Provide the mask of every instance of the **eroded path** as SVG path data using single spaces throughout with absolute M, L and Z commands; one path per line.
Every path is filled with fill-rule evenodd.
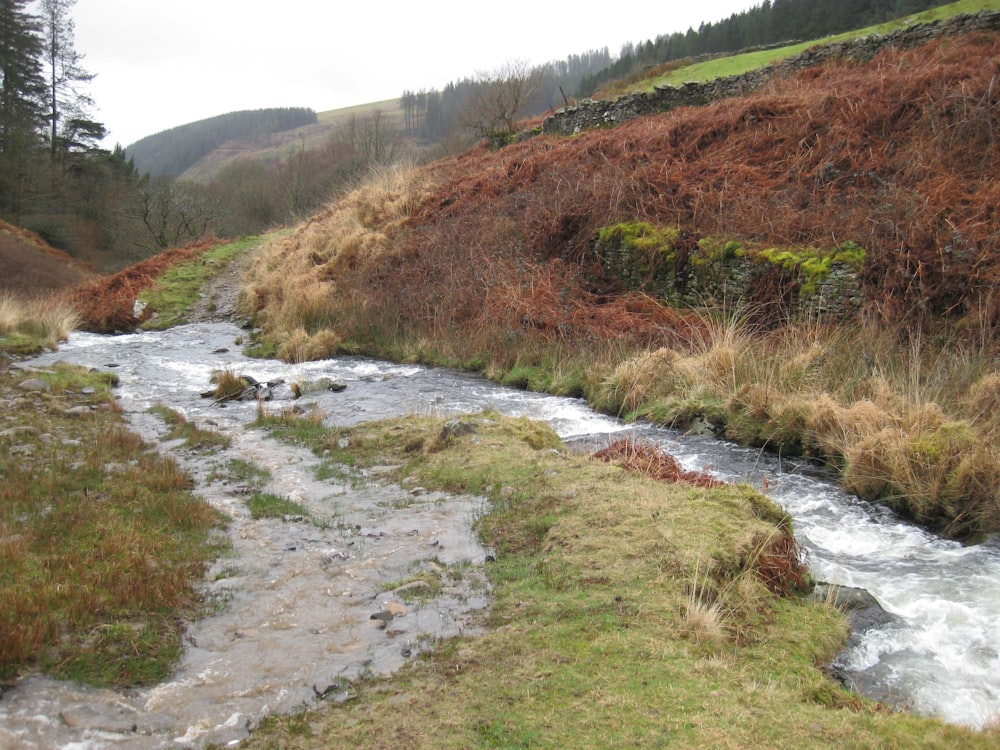
M 317 479 L 318 458 L 305 449 L 281 444 L 249 425 L 257 415 L 257 403 L 214 404 L 200 397 L 214 368 L 253 369 L 264 379 L 310 375 L 278 363 L 267 363 L 276 373 L 244 360 L 233 343 L 241 332 L 229 324 L 209 324 L 114 339 L 80 334 L 60 353 L 36 362 L 37 367 L 57 358 L 118 371 L 122 379 L 120 401 L 137 433 L 174 455 L 196 482 L 196 492 L 228 516 L 233 555 L 215 562 L 204 587 L 213 614 L 188 626 L 186 650 L 173 679 L 150 690 L 126 694 L 81 688 L 42 678 L 27 680 L 0 700 L 0 746 L 14 748 L 97 747 L 193 747 L 239 740 L 268 713 L 287 711 L 314 699 L 349 700 L 351 681 L 364 674 L 391 672 L 437 640 L 476 630 L 488 605 L 488 591 L 481 567 L 486 555 L 470 528 L 481 510 L 481 499 L 401 487 L 353 469 L 324 467 L 327 479 Z M 229 434 L 231 447 L 208 455 L 162 440 L 167 426 L 147 407 L 164 403 L 199 425 Z M 278 495 L 306 507 L 307 514 L 254 520 L 245 503 L 255 490 Z M 363 362 L 343 364 L 336 374 L 351 381 L 350 389 L 377 388 L 384 378 Z M 365 394 L 327 394 L 317 395 L 311 403 L 346 395 L 345 402 L 366 400 Z M 248 466 L 268 481 L 247 483 L 239 469 Z M 411 583 L 418 578 L 435 581 L 433 597 Z M 402 406 L 390 392 L 386 414 Z M 354 407 L 353 415 L 383 411 Z M 274 401 L 275 410 L 289 405 Z

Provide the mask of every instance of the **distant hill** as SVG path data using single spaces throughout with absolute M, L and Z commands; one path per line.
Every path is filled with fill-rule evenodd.
M 0 291 L 35 295 L 55 291 L 74 286 L 97 275 L 96 271 L 89 265 L 49 245 L 36 234 L 0 221 Z
M 273 132 L 266 137 L 251 136 L 233 137 L 202 156 L 178 175 L 179 179 L 197 182 L 207 182 L 226 166 L 237 160 L 247 158 L 266 163 L 285 159 L 292 150 L 311 150 L 321 148 L 337 130 L 353 117 L 362 118 L 377 111 L 389 119 L 391 126 L 402 128 L 403 113 L 398 98 L 321 112 L 317 115 L 314 122 L 291 129 Z
M 317 123 L 317 114 L 310 108 L 271 108 L 233 112 L 180 126 L 146 137 L 127 147 L 126 152 L 140 172 L 158 176 L 178 176 L 205 156 L 226 143 L 237 140 L 266 143 L 274 134 Z

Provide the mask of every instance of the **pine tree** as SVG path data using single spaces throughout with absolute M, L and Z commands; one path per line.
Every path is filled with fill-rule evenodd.
M 41 64 L 42 43 L 38 19 L 25 11 L 26 0 L 0 0 L 0 158 L 8 159 L 22 153 L 37 142 L 38 129 L 46 123 L 43 103 L 46 89 Z
M 81 85 L 91 82 L 95 76 L 84 69 L 81 64 L 84 56 L 76 51 L 74 37 L 75 25 L 69 13 L 77 0 L 41 0 L 40 7 L 44 38 L 44 52 L 47 77 L 47 110 L 50 152 L 53 158 L 70 149 L 92 147 L 104 137 L 105 131 L 102 125 L 91 120 L 89 115 L 94 102 L 82 89 Z

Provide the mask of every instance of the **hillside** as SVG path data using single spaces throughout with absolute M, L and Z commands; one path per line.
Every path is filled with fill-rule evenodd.
M 270 241 L 252 271 L 243 310 L 258 325 L 254 351 L 298 362 L 346 351 L 465 367 L 512 385 L 584 397 L 602 411 L 711 431 L 739 442 L 814 458 L 843 471 L 849 488 L 866 499 L 881 499 L 929 526 L 966 539 L 1000 529 L 1000 458 L 996 444 L 1000 377 L 990 369 L 1000 348 L 1000 260 L 995 252 L 1000 236 L 1000 142 L 1000 88 L 995 85 L 1000 48 L 998 13 L 982 15 L 982 29 L 930 39 L 915 47 L 889 45 L 862 58 L 817 56 L 818 64 L 775 76 L 749 94 L 676 109 L 570 135 L 539 133 L 497 151 L 481 146 L 418 169 L 386 169 L 294 230 Z
M 299 231 L 282 250 L 302 274 L 358 289 L 395 308 L 403 304 L 402 318 L 419 326 L 428 323 L 427 296 L 452 300 L 451 321 L 464 325 L 491 321 L 498 312 L 483 305 L 511 301 L 509 297 L 494 300 L 486 280 L 502 279 L 515 261 L 521 264 L 517 285 L 561 267 L 580 305 L 588 294 L 608 295 L 622 288 L 597 265 L 592 244 L 600 228 L 639 220 L 677 233 L 675 250 L 687 257 L 722 240 L 767 247 L 831 249 L 849 241 L 868 251 L 862 276 L 872 307 L 897 320 L 916 309 L 955 320 L 970 315 L 982 322 L 994 321 L 992 294 L 1000 271 L 995 253 L 1000 230 L 994 207 L 1000 203 L 996 69 L 981 61 L 998 59 L 1000 36 L 994 31 L 935 41 L 914 50 L 886 49 L 868 63 L 834 60 L 789 77 L 774 79 L 763 91 L 701 107 L 684 107 L 571 137 L 536 137 L 495 152 L 479 147 L 455 159 L 433 164 L 419 175 L 406 221 L 382 230 L 392 238 L 365 252 L 353 249 L 349 261 L 316 239 L 324 222 L 334 220 L 337 206 Z
M 314 123 L 318 120 L 314 111 L 304 108 L 271 108 L 249 111 L 232 112 L 180 126 L 143 138 L 127 147 L 127 154 L 140 172 L 158 176 L 177 176 L 204 156 L 234 140 L 244 140 L 254 143 L 267 143 L 272 135 Z
M 97 272 L 90 266 L 49 245 L 37 235 L 0 221 L 0 292 L 12 292 L 25 295 L 42 296 L 53 291 L 69 288 L 95 276 Z
M 1000 141 L 1000 92 L 996 66 L 981 61 L 1000 59 L 1000 32 L 993 30 L 937 39 L 911 50 L 888 46 L 868 61 L 834 59 L 774 80 L 753 94 L 631 119 L 623 124 L 570 136 L 539 135 L 494 152 L 482 146 L 416 171 L 387 173 L 268 246 L 249 289 L 248 309 L 261 327 L 261 349 L 292 361 L 316 358 L 347 350 L 468 367 L 514 385 L 584 396 L 601 410 L 684 426 L 708 422 L 714 432 L 745 443 L 820 459 L 845 471 L 850 488 L 867 499 L 884 499 L 920 521 L 959 537 L 1000 529 L 1000 463 L 993 447 L 996 379 L 988 368 L 1000 347 L 1000 259 L 994 251 L 1000 241 Z M 809 301 L 837 265 L 850 281 L 848 316 L 834 321 Z
M 170 174 L 181 180 L 208 182 L 229 164 L 241 159 L 249 159 L 267 164 L 288 158 L 291 152 L 321 149 L 336 131 L 355 117 L 362 118 L 378 110 L 396 127 L 402 123 L 402 112 L 398 99 L 356 105 L 314 114 L 313 121 L 293 127 L 266 127 L 266 123 L 254 124 L 258 118 L 272 111 L 233 113 L 187 124 L 144 138 L 127 148 L 127 153 L 141 172 L 150 172 L 153 176 Z M 178 172 L 169 164 L 183 166 Z M 248 120 L 250 124 L 239 121 L 240 116 Z

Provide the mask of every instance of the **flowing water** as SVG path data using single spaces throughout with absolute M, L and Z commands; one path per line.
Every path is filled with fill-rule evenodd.
M 582 401 L 512 390 L 464 373 L 348 357 L 296 365 L 244 358 L 235 342 L 242 333 L 229 323 L 207 323 L 117 337 L 75 333 L 60 351 L 31 361 L 38 368 L 59 360 L 117 371 L 122 381 L 117 394 L 136 431 L 154 443 L 166 430 L 147 408 L 164 403 L 198 424 L 232 435 L 232 447 L 207 459 L 166 444 L 197 481 L 198 493 L 229 516 L 234 555 L 216 563 L 204 586 L 217 611 L 187 628 L 185 655 L 172 679 L 152 689 L 120 694 L 31 677 L 0 698 L 0 746 L 13 748 L 190 747 L 238 742 L 265 714 L 290 710 L 316 699 L 351 700 L 350 680 L 369 673 L 389 673 L 439 638 L 475 632 L 490 599 L 481 565 L 488 555 L 470 530 L 482 508 L 483 499 L 399 488 L 372 475 L 318 480 L 312 453 L 277 443 L 247 425 L 257 417 L 257 403 L 233 402 L 218 406 L 203 397 L 213 371 L 227 369 L 265 381 L 305 382 L 327 377 L 347 384 L 343 392 L 317 391 L 293 403 L 320 411 L 329 426 L 410 414 L 454 415 L 488 408 L 547 421 L 570 445 L 601 446 L 612 433 L 630 432 L 663 445 L 688 468 L 708 469 L 725 480 L 754 483 L 790 512 L 816 579 L 868 590 L 891 615 L 853 637 L 836 665 L 868 694 L 951 722 L 979 727 L 1000 714 L 1000 544 L 965 547 L 932 536 L 840 491 L 832 479 L 801 463 L 792 463 L 705 437 L 686 436 L 647 426 L 630 426 L 592 411 Z M 272 477 L 265 490 L 297 500 L 319 524 L 295 518 L 252 520 L 245 506 L 247 488 L 220 478 L 220 467 L 235 457 L 267 469 Z M 385 587 L 429 570 L 447 582 L 440 596 L 415 603 Z

